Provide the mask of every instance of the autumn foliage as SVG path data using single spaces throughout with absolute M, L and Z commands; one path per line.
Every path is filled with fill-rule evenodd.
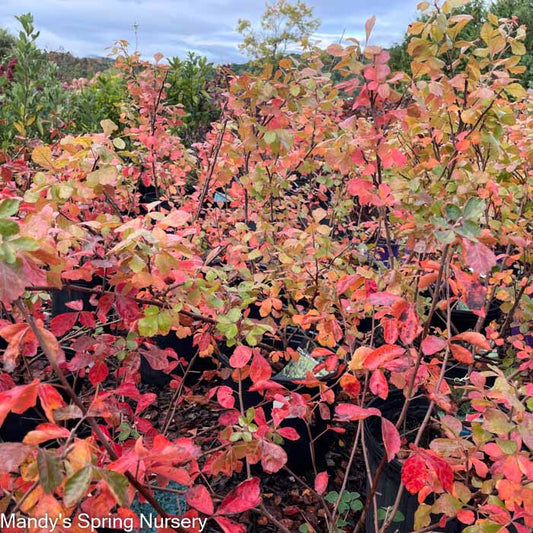
M 370 484 L 363 512 L 340 516 L 343 485 L 337 500 L 323 499 L 333 481 L 315 461 L 309 465 L 308 491 L 322 510 L 315 531 L 361 531 L 380 472 L 393 459 L 402 462 L 402 488 L 419 498 L 414 529 L 458 520 L 467 532 L 510 531 L 525 533 L 533 529 L 533 351 L 530 330 L 533 319 L 531 217 L 533 202 L 532 96 L 517 81 L 523 32 L 514 21 L 490 16 L 474 42 L 457 37 L 470 18 L 452 11 L 462 1 L 446 0 L 410 26 L 411 77 L 389 69 L 387 51 L 368 43 L 374 20 L 367 22 L 367 44 L 353 41 L 268 65 L 261 74 L 226 75 L 221 114 L 205 138 L 188 150 L 174 133 L 184 114 L 182 107 L 163 105 L 166 67 L 159 56 L 150 64 L 118 43 L 116 62 L 131 95 L 118 124 L 103 120 L 102 131 L 80 136 L 60 135 L 49 145 L 20 140 L 2 155 L 0 190 L 0 337 L 4 340 L 0 381 L 0 423 L 36 408 L 44 418 L 17 442 L 0 442 L 0 508 L 32 515 L 127 514 L 137 493 L 143 499 L 173 481 L 182 484 L 190 515 L 210 516 L 224 532 L 241 533 L 250 509 L 271 520 L 273 511 L 262 504 L 262 485 L 269 475 L 286 472 L 285 442 L 304 437 L 283 422 L 294 416 L 308 425 L 320 414 L 330 439 L 349 433 L 348 448 L 357 452 L 365 443 L 360 431 L 369 417 L 379 417 L 384 457 Z M 143 416 L 158 396 L 141 385 L 141 360 L 170 375 L 173 414 L 198 401 L 217 421 L 207 440 L 194 432 L 169 439 L 168 427 Z M 275 343 L 296 329 L 313 339 L 316 364 L 293 389 L 274 377 L 287 362 L 301 357 L 297 350 Z M 157 345 L 161 336 L 192 337 L 196 360 L 213 362 L 198 386 L 186 384 L 184 354 Z M 400 392 L 406 401 L 396 420 L 389 420 L 370 402 Z M 427 415 L 406 439 L 404 424 L 414 397 L 427 397 Z M 68 310 L 52 316 L 50 295 L 77 290 L 87 297 L 68 301 Z M 213 492 L 212 482 L 223 477 L 232 480 L 226 493 Z M 464 369 L 459 387 L 449 383 L 450 367 Z M 474 319 L 465 330 L 454 318 L 462 311 Z M 257 394 L 257 405 L 244 408 L 243 393 Z M 379 524 L 385 532 L 399 507 L 395 507 Z M 335 84 L 326 63 L 343 77 Z

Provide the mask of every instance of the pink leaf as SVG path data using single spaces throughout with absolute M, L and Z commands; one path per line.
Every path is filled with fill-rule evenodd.
M 366 419 L 370 416 L 382 416 L 379 410 L 375 408 L 363 408 L 359 406 L 352 404 L 345 403 L 341 403 L 335 407 L 335 411 L 336 419 L 339 421 L 354 421 Z
M 467 264 L 476 272 L 483 275 L 489 274 L 496 263 L 496 256 L 491 250 L 479 241 L 472 243 L 467 239 L 463 239 L 463 245 L 465 249 L 465 255 Z
M 370 389 L 372 393 L 376 395 L 385 400 L 388 396 L 389 388 L 386 378 L 382 371 L 378 369 L 374 371 L 370 379 L 369 384 Z
M 235 399 L 233 396 L 233 391 L 230 387 L 226 386 L 219 386 L 217 392 L 217 400 L 220 405 L 225 408 L 229 408 L 230 409 L 234 407 L 235 403 Z
M 426 355 L 432 355 L 440 351 L 446 347 L 446 341 L 436 336 L 429 335 L 421 342 L 422 352 Z
M 239 345 L 235 349 L 230 359 L 230 365 L 234 368 L 243 368 L 249 361 L 252 356 L 252 350 L 250 347 Z
M 383 417 L 381 420 L 382 424 L 382 436 L 387 456 L 388 461 L 390 462 L 400 450 L 401 442 L 400 436 L 398 431 L 393 423 Z
M 266 440 L 262 441 L 261 460 L 262 469 L 267 473 L 274 473 L 279 471 L 287 462 L 287 455 L 285 451 L 281 446 Z
M 328 483 L 328 476 L 327 472 L 321 472 L 316 476 L 314 486 L 316 492 L 320 495 L 321 495 L 326 491 Z
M 397 301 L 401 299 L 400 297 L 394 294 L 386 292 L 376 292 L 372 294 L 368 297 L 369 303 L 373 305 L 390 305 Z
M 296 430 L 297 429 L 295 429 L 291 427 L 281 427 L 277 428 L 277 433 L 285 439 L 293 441 L 299 440 L 300 436 Z
M 253 358 L 252 363 L 250 369 L 250 377 L 253 383 L 257 383 L 262 381 L 266 381 L 270 379 L 272 373 L 272 369 L 270 365 L 266 359 L 258 352 L 255 352 Z

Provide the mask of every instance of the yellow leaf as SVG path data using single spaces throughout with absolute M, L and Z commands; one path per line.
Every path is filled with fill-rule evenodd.
M 92 172 L 87 175 L 87 182 L 90 186 L 103 185 L 116 185 L 117 173 L 116 168 L 112 166 L 107 166 Z
M 32 160 L 37 164 L 47 169 L 53 169 L 54 167 L 51 150 L 48 146 L 42 145 L 33 149 L 32 156 Z
M 112 120 L 108 119 L 103 119 L 100 123 L 103 129 L 105 135 L 108 136 L 118 129 L 118 127 Z
M 527 93 L 523 86 L 518 83 L 512 83 L 504 88 L 505 92 L 510 95 L 517 99 L 521 99 L 525 97 Z

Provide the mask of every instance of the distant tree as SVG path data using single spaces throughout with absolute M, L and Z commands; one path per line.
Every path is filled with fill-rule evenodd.
M 9 33 L 6 29 L 0 27 L 0 62 L 2 62 L 6 59 L 10 58 L 12 56 L 14 43 L 15 43 L 15 37 Z
M 47 54 L 39 49 L 36 43 L 39 33 L 34 27 L 32 15 L 28 13 L 16 17 L 21 27 L 13 46 L 12 61 L 14 65 L 13 78 L 0 95 L 0 122 L 3 126 L 0 130 L 0 147 L 4 147 L 12 143 L 15 137 L 31 140 L 37 137 L 46 139 L 49 134 L 62 122 L 60 116 L 65 98 L 65 94 L 57 77 L 57 66 L 49 60 Z
M 533 87 L 533 0 L 497 0 L 489 4 L 483 0 L 472 0 L 462 7 L 455 9 L 454 15 L 469 15 L 473 18 L 460 32 L 460 37 L 467 41 L 472 41 L 479 35 L 481 27 L 487 19 L 489 11 L 499 18 L 515 18 L 519 24 L 526 26 L 525 52 L 521 64 L 525 66 L 526 70 L 520 77 L 522 83 L 527 87 Z M 411 59 L 407 49 L 411 36 L 406 33 L 402 43 L 393 45 L 389 50 L 390 56 L 389 64 L 392 70 L 410 72 Z M 422 16 L 419 20 L 424 21 L 426 17 Z
M 259 28 L 254 28 L 249 20 L 239 19 L 237 30 L 243 37 L 243 41 L 238 48 L 253 60 L 275 63 L 290 51 L 306 49 L 310 46 L 310 36 L 320 26 L 319 20 L 313 17 L 313 9 L 305 4 L 302 0 L 292 3 L 286 0 L 278 0 L 274 3 L 266 5 L 266 10 L 260 20 Z
M 207 131 L 212 121 L 219 117 L 219 108 L 214 102 L 216 88 L 213 82 L 216 72 L 215 66 L 204 57 L 190 51 L 185 59 L 173 58 L 169 60 L 169 70 L 167 81 L 169 86 L 166 92 L 166 103 L 171 105 L 182 104 L 186 114 L 183 120 L 184 124 L 180 127 L 178 132 L 186 143 L 190 144 L 199 140 Z
M 487 13 L 487 8 L 485 0 L 472 0 L 462 7 L 458 8 L 454 11 L 454 15 L 468 15 L 472 16 L 472 20 L 460 32 L 460 38 L 469 41 L 475 39 L 483 23 L 486 19 Z M 389 50 L 390 56 L 389 66 L 394 71 L 402 71 L 410 73 L 411 63 L 411 58 L 407 50 L 409 42 L 411 38 L 410 34 L 405 34 L 402 43 L 393 45 Z M 425 21 L 428 17 L 422 16 L 418 20 Z
M 522 63 L 527 69 L 521 77 L 521 80 L 524 86 L 533 88 L 533 0 L 498 0 L 490 6 L 490 11 L 500 18 L 509 18 L 516 17 L 519 24 L 526 26 L 526 37 L 523 43 L 525 46 L 525 53 L 522 59 Z

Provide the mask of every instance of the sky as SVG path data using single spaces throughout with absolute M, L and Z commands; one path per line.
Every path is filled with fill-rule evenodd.
M 40 30 L 39 45 L 44 49 L 69 51 L 77 56 L 106 56 L 110 51 L 105 49 L 119 39 L 128 40 L 135 47 L 134 23 L 138 25 L 137 36 L 138 48 L 146 59 L 159 51 L 168 57 L 184 57 L 189 50 L 205 55 L 216 63 L 241 62 L 245 59 L 237 47 L 241 37 L 235 30 L 239 17 L 258 22 L 266 4 L 264 0 L 0 0 L 0 26 L 7 28 L 13 33 L 17 31 L 17 22 L 13 16 L 27 12 L 33 13 L 36 28 Z M 409 22 L 416 18 L 416 5 L 419 0 L 307 0 L 307 5 L 314 7 L 314 14 L 322 23 L 314 37 L 324 45 L 339 41 L 341 36 L 358 38 L 364 40 L 364 22 L 374 14 L 377 18 L 371 40 L 372 44 L 386 46 L 401 40 Z

